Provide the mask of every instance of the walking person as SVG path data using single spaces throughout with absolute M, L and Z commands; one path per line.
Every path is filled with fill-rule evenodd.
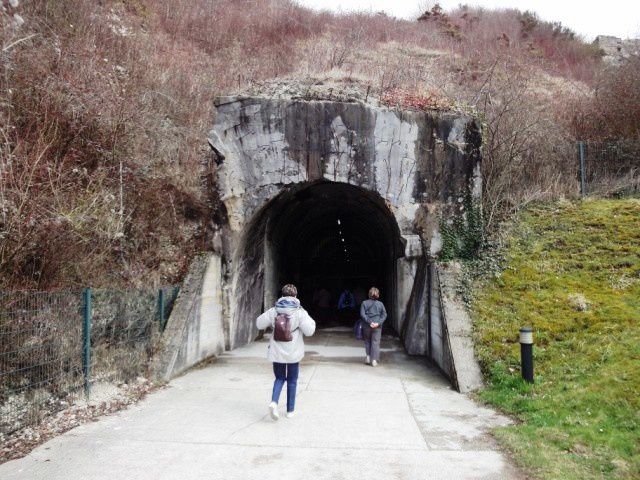
M 271 403 L 269 405 L 269 412 L 273 420 L 279 420 L 278 403 L 285 381 L 287 386 L 287 410 L 286 417 L 294 417 L 296 392 L 299 369 L 299 363 L 304 356 L 304 343 L 303 336 L 311 336 L 315 331 L 315 322 L 301 306 L 297 296 L 297 288 L 291 284 L 287 284 L 282 289 L 282 297 L 278 299 L 275 305 L 257 318 L 256 323 L 258 329 L 273 328 L 273 333 L 269 342 L 267 358 L 273 363 L 273 369 L 275 377 L 272 393 Z
M 378 300 L 380 293 L 376 287 L 371 287 L 368 293 L 369 299 L 362 302 L 360 309 L 360 318 L 363 323 L 363 333 L 365 345 L 366 358 L 365 363 L 370 364 L 375 367 L 379 363 L 382 326 L 387 317 L 387 312 L 382 302 Z

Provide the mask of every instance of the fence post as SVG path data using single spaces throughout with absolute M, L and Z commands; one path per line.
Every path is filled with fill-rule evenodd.
M 161 334 L 164 330 L 165 326 L 164 318 L 165 320 L 165 307 L 164 290 L 160 288 L 158 292 L 157 302 L 159 321 L 159 327 Z
M 585 174 L 585 150 L 584 141 L 579 141 L 578 144 L 579 151 L 580 169 L 580 193 L 582 198 L 586 197 Z
M 84 381 L 84 388 L 85 394 L 88 398 L 90 391 L 91 341 L 91 327 L 92 307 L 91 303 L 92 297 L 91 288 L 85 288 L 83 292 L 83 349 L 82 366 Z

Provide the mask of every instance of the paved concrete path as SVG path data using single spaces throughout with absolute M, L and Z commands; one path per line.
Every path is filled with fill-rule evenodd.
M 224 355 L 214 364 L 191 372 L 171 382 L 169 386 L 127 410 L 75 429 L 42 445 L 27 457 L 0 466 L 0 479 L 5 480 L 101 480 L 222 479 L 226 480 L 311 479 L 522 479 L 486 433 L 492 426 L 505 424 L 507 420 L 452 390 L 437 370 L 426 365 L 424 360 L 406 356 L 395 340 L 383 338 L 382 364 L 374 368 L 363 364 L 363 348 L 346 332 L 322 332 L 308 341 L 306 358 L 301 367 L 296 417 L 273 422 L 266 412 L 273 380 L 271 366 L 265 359 L 266 342 L 260 342 Z M 281 409 L 287 395 L 283 390 Z

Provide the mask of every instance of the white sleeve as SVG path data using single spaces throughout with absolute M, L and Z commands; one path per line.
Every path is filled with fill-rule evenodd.
M 299 323 L 299 327 L 304 336 L 312 336 L 314 333 L 316 328 L 316 324 L 314 320 L 313 320 L 305 310 L 300 311 L 301 318 Z
M 273 327 L 273 323 L 275 318 L 275 308 L 272 307 L 268 310 L 259 316 L 256 321 L 256 325 L 259 330 L 263 330 L 269 327 Z

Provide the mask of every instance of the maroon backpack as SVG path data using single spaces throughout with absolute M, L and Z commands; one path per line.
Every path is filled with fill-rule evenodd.
M 274 340 L 282 342 L 288 342 L 292 341 L 292 333 L 290 324 L 291 324 L 290 316 L 283 313 L 281 313 L 276 316 L 274 324 Z

